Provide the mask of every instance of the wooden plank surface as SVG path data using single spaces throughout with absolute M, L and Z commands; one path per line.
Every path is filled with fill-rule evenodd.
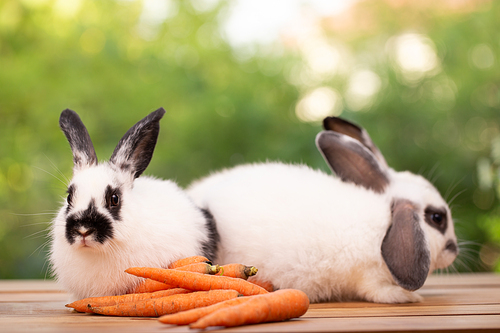
M 431 276 L 422 289 L 417 292 L 424 297 L 424 302 L 416 304 L 377 304 L 365 302 L 325 303 L 312 304 L 308 312 L 301 318 L 286 322 L 265 324 L 228 329 L 217 329 L 209 331 L 240 332 L 396 332 L 443 332 L 450 331 L 473 332 L 479 330 L 500 332 L 500 274 L 461 274 L 455 275 Z M 189 332 L 189 328 L 164 325 L 153 318 L 121 318 L 75 313 L 63 306 L 68 301 L 68 295 L 59 289 L 56 283 L 52 281 L 14 280 L 0 280 L 0 332 L 88 332 L 95 329 L 101 332 Z

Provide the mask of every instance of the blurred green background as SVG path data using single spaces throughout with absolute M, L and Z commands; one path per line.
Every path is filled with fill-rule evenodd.
M 327 115 L 340 115 L 365 127 L 394 169 L 417 172 L 431 179 L 451 205 L 462 252 L 450 271 L 500 271 L 500 1 L 352 1 L 344 10 L 324 16 L 304 1 L 299 1 L 300 17 L 289 23 L 271 40 L 240 43 L 231 34 L 240 31 L 266 28 L 259 15 L 278 18 L 292 2 L 276 1 L 275 15 L 264 1 L 245 2 L 255 10 L 250 12 L 235 1 L 199 0 L 186 1 L 148 0 L 140 1 L 0 0 L 0 278 L 50 278 L 46 257 L 48 250 L 48 228 L 63 199 L 73 169 L 70 148 L 58 125 L 59 112 L 68 107 L 78 112 L 88 128 L 100 160 L 108 159 L 120 137 L 137 121 L 160 106 L 167 109 L 155 154 L 146 173 L 176 180 L 182 187 L 215 169 L 270 159 L 305 164 L 328 171 L 313 142 L 321 127 L 320 120 Z M 255 26 L 244 26 L 253 19 Z

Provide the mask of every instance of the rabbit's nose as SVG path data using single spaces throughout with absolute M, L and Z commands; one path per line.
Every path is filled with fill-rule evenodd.
M 459 250 L 457 245 L 455 241 L 451 240 L 448 240 L 445 246 L 445 250 L 447 250 L 455 254 L 458 254 Z
M 91 228 L 89 229 L 82 227 L 78 229 L 78 233 L 83 237 L 86 237 L 92 234 L 95 230 Z

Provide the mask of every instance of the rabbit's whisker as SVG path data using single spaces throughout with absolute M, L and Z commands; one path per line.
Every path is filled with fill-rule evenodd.
M 464 189 L 462 190 L 453 196 L 448 203 L 449 207 L 457 197 L 461 194 L 467 191 L 467 189 Z
M 433 181 L 433 176 L 439 166 L 439 161 L 434 164 L 434 165 L 430 170 L 426 178 L 429 179 L 430 182 L 434 184 L 435 180 L 435 178 Z
M 47 229 L 43 229 L 43 230 L 38 231 L 24 237 L 22 238 L 25 239 L 31 239 L 43 237 L 49 237 L 48 231 Z
M 44 154 L 44 155 L 50 163 L 55 170 L 56 170 L 59 175 L 63 177 L 66 181 L 65 185 L 69 184 L 70 181 L 65 175 L 53 162 L 49 157 Z
M 63 180 L 57 176 L 50 172 L 39 167 L 35 166 L 32 167 L 48 174 L 56 179 L 60 182 L 66 187 L 68 186 L 67 183 L 68 185 L 67 181 L 65 184 L 64 180 Z

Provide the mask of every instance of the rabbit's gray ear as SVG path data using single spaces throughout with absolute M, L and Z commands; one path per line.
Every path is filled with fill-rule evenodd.
M 164 108 L 161 108 L 151 113 L 133 126 L 126 133 L 121 139 L 115 149 L 109 161 L 124 171 L 130 172 L 135 179 L 142 174 L 149 164 L 151 160 L 157 140 L 159 132 L 159 122 L 165 113 Z
M 387 164 L 383 156 L 378 148 L 373 142 L 368 133 L 365 129 L 357 125 L 347 121 L 341 118 L 335 117 L 326 117 L 323 121 L 323 126 L 325 130 L 329 130 L 333 131 L 352 137 L 360 142 L 372 152 L 379 162 L 383 168 L 387 169 Z
M 382 194 L 389 183 L 389 179 L 385 168 L 382 167 L 372 152 L 358 141 L 346 135 L 331 131 L 321 131 L 316 138 L 316 145 L 333 171 L 342 181 L 354 183 Z
M 76 112 L 66 109 L 60 114 L 59 124 L 69 143 L 73 154 L 73 160 L 75 169 L 80 169 L 84 167 L 95 165 L 98 163 L 97 156 L 88 132 L 85 126 Z
M 408 200 L 396 199 L 392 204 L 392 223 L 385 236 L 381 248 L 382 256 L 397 284 L 403 288 L 411 291 L 419 289 L 424 283 L 429 272 L 430 266 L 430 254 L 423 231 L 420 226 L 416 205 Z

